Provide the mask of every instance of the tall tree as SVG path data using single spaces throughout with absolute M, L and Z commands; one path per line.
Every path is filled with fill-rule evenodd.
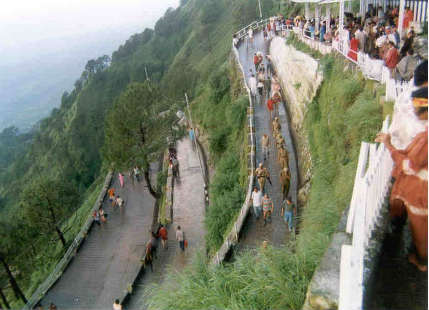
M 25 303 L 27 303 L 27 300 L 25 296 L 17 282 L 13 273 L 10 263 L 17 255 L 19 251 L 18 244 L 15 239 L 17 235 L 17 231 L 19 228 L 10 224 L 9 222 L 0 222 L 0 263 L 3 267 L 4 271 L 9 282 L 16 297 L 16 298 L 20 299 Z M 7 305 L 6 299 L 2 296 L 3 302 Z
M 63 233 L 61 229 L 61 224 L 64 220 L 66 216 L 72 213 L 73 209 L 77 207 L 79 200 L 78 193 L 74 185 L 59 178 L 55 180 L 47 178 L 39 178 L 29 185 L 22 193 L 21 200 L 25 217 L 31 227 L 37 229 L 40 233 L 49 235 L 55 233 L 58 237 L 64 247 L 66 247 L 66 241 Z
M 149 169 L 150 163 L 156 161 L 167 146 L 167 138 L 171 131 L 174 114 L 167 110 L 168 106 L 163 102 L 160 90 L 148 81 L 141 83 L 132 83 L 128 87 L 119 97 L 116 101 L 113 108 L 107 116 L 105 128 L 105 137 L 104 156 L 112 165 L 115 169 L 126 170 L 137 165 L 143 167 L 144 176 L 151 194 L 157 199 L 160 195 L 152 186 L 149 175 Z

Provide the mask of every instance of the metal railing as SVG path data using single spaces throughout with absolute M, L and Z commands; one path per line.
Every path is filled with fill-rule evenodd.
M 393 167 L 393 162 L 391 158 L 390 153 L 383 143 L 377 146 L 375 143 L 362 142 L 361 147 L 347 223 L 346 232 L 353 235 L 352 245 L 342 245 L 341 255 L 339 305 L 339 310 L 359 310 L 363 308 L 364 285 L 365 258 L 368 253 L 369 244 L 373 233 L 379 229 L 377 225 L 381 216 L 383 216 L 383 208 L 388 207 L 385 203 L 387 197 L 391 186 L 391 174 Z M 389 116 L 383 123 L 382 132 L 387 132 L 389 125 Z
M 37 304 L 45 295 L 52 286 L 61 276 L 68 265 L 72 259 L 76 254 L 78 249 L 87 236 L 88 232 L 91 227 L 93 223 L 94 219 L 92 215 L 94 211 L 98 210 L 99 206 L 103 202 L 111 182 L 113 176 L 113 172 L 109 172 L 105 179 L 104 185 L 85 223 L 71 244 L 62 258 L 57 264 L 54 269 L 51 273 L 45 280 L 37 289 L 29 299 L 27 303 L 23 308 L 24 310 L 33 309 Z

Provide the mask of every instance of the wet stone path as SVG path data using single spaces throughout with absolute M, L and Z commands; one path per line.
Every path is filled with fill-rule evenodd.
M 46 308 L 52 302 L 60 309 L 111 309 L 114 299 L 120 297 L 129 284 L 134 278 L 141 266 L 140 260 L 144 253 L 145 243 L 148 239 L 148 232 L 151 228 L 155 201 L 149 193 L 144 180 L 138 183 L 133 184 L 129 178 L 125 177 L 124 189 L 120 187 L 117 174 L 115 174 L 111 187 L 115 188 L 115 193 L 120 195 L 125 201 L 125 205 L 121 210 L 116 206 L 114 210 L 109 199 L 104 199 L 103 208 L 108 215 L 107 222 L 99 226 L 95 224 L 79 251 L 57 283 L 51 288 L 40 303 Z
M 153 283 L 162 283 L 167 273 L 168 269 L 179 271 L 185 266 L 190 263 L 197 251 L 204 250 L 205 246 L 204 238 L 205 234 L 204 223 L 205 210 L 204 195 L 204 183 L 199 164 L 198 156 L 189 139 L 185 138 L 177 143 L 177 151 L 179 163 L 180 178 L 175 180 L 173 204 L 173 223 L 168 226 L 168 249 L 163 249 L 160 242 L 157 252 L 158 258 L 154 260 L 152 273 L 149 267 L 138 281 L 129 302 L 125 306 L 126 309 L 146 309 L 145 300 L 145 290 Z M 189 243 L 188 247 L 183 253 L 175 239 L 175 234 L 177 225 L 181 226 Z
M 281 215 L 281 204 L 282 200 L 281 187 L 279 179 L 280 170 L 280 166 L 277 160 L 277 152 L 272 134 L 270 115 L 265 104 L 269 96 L 265 91 L 262 99 L 258 94 L 256 101 L 254 112 L 256 144 L 256 165 L 263 163 L 268 169 L 271 176 L 272 185 L 266 182 L 265 189 L 269 196 L 273 199 L 274 207 L 274 213 L 272 216 L 272 222 L 265 225 L 262 218 L 256 220 L 252 212 L 243 228 L 237 250 L 245 248 L 254 248 L 260 246 L 264 240 L 275 246 L 285 245 L 291 236 Z M 292 139 L 289 129 L 289 120 L 284 104 L 279 104 L 278 116 L 282 127 L 281 131 L 286 143 L 286 147 L 289 154 L 289 167 L 291 175 L 291 182 L 289 194 L 296 205 L 297 198 L 298 178 L 296 157 Z M 264 39 L 261 32 L 254 34 L 254 40 L 253 44 L 243 41 L 238 48 L 239 52 L 240 62 L 245 72 L 247 84 L 252 72 L 255 73 L 255 68 L 253 62 L 254 53 L 261 51 L 264 56 L 268 53 L 269 47 L 269 41 Z M 268 134 L 270 139 L 270 153 L 265 162 L 262 154 L 261 141 L 262 134 Z M 265 58 L 264 59 L 264 64 L 266 68 Z

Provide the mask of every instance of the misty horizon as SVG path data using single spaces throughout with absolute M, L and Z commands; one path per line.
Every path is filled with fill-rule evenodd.
M 52 108 L 59 106 L 62 93 L 69 91 L 73 88 L 74 81 L 78 79 L 87 61 L 96 58 L 105 54 L 110 55 L 132 35 L 141 32 L 146 28 L 153 28 L 156 22 L 165 12 L 170 7 L 177 7 L 179 0 L 166 0 L 161 3 L 154 1 L 144 1 L 126 0 L 114 4 L 112 0 L 106 1 L 107 5 L 99 7 L 99 15 L 95 18 L 88 18 L 91 12 L 81 13 L 87 9 L 93 8 L 95 4 L 103 5 L 99 0 L 92 0 L 89 6 L 85 3 L 77 4 L 67 0 L 62 2 L 67 8 L 62 7 L 50 0 L 43 0 L 44 4 L 49 4 L 56 8 L 57 16 L 54 9 L 51 13 L 52 18 L 46 20 L 42 17 L 48 13 L 42 10 L 33 12 L 28 11 L 26 16 L 10 16 L 14 4 L 9 4 L 9 15 L 7 15 L 8 7 L 0 14 L 0 39 L 2 43 L 0 50 L 0 130 L 13 125 L 25 131 L 42 118 L 48 116 Z M 68 12 L 63 22 L 58 14 Z M 67 5 L 73 8 L 69 13 Z M 18 1 L 18 8 L 23 2 Z M 117 11 L 120 7 L 124 8 Z

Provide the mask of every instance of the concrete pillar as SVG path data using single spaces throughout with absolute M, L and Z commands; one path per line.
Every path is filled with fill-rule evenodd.
M 348 1 L 347 4 L 347 12 L 352 12 L 352 4 L 351 6 L 352 2 L 353 1 Z
M 403 35 L 403 24 L 405 9 L 405 0 L 400 0 L 399 15 L 398 27 L 398 31 L 402 39 Z
M 310 17 L 309 3 L 307 1 L 305 4 L 305 18 L 307 21 Z
M 320 15 L 320 9 L 319 5 L 316 4 L 315 9 L 315 30 L 318 31 L 319 31 Z
M 331 15 L 330 8 L 331 10 L 330 4 L 326 4 L 326 14 L 325 18 L 326 24 L 326 29 L 330 29 L 330 23 Z

